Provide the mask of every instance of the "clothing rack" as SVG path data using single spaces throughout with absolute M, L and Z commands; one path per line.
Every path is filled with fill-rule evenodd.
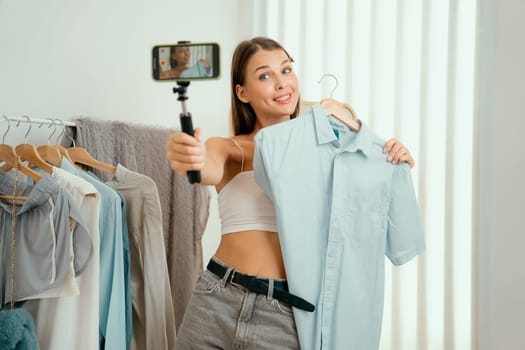
M 56 118 L 50 118 L 46 119 L 38 118 L 33 118 L 26 116 L 8 116 L 2 115 L 2 119 L 0 119 L 0 122 L 5 122 L 3 121 L 12 122 L 10 121 L 16 122 L 18 127 L 18 123 L 25 123 L 45 125 L 49 125 L 64 126 L 69 126 L 74 127 L 76 126 L 75 122 L 69 121 L 64 121 L 60 119 Z

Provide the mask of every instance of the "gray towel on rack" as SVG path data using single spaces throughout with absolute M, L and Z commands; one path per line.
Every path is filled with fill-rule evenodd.
M 189 300 L 195 280 L 203 268 L 202 259 L 202 238 L 209 215 L 210 194 L 207 186 L 191 185 L 186 177 L 182 177 L 172 171 L 166 157 L 165 148 L 169 135 L 173 130 L 114 121 L 103 121 L 82 117 L 75 120 L 76 128 L 69 128 L 68 135 L 74 135 L 76 146 L 83 147 L 97 160 L 114 165 L 120 164 L 131 170 L 148 176 L 154 180 L 158 188 L 162 210 L 163 224 L 167 261 L 177 330 L 180 324 L 186 306 Z M 107 181 L 112 178 L 112 173 L 95 170 L 92 171 L 103 180 Z M 65 135 L 61 143 L 67 147 L 71 145 L 69 137 Z

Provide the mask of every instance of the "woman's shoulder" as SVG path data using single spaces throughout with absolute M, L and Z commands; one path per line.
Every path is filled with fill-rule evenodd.
M 206 140 L 206 144 L 215 147 L 228 147 L 241 145 L 241 147 L 252 145 L 254 143 L 252 138 L 248 135 L 235 135 L 237 136 L 225 137 L 211 137 Z
M 232 137 L 211 137 L 206 140 L 206 149 L 208 152 L 225 155 L 226 156 L 231 155 L 237 148 L 235 141 Z
M 220 148 L 229 146 L 232 142 L 231 138 L 229 137 L 210 137 L 205 142 L 207 147 Z
M 253 158 L 254 143 L 252 138 L 247 135 L 238 135 L 231 137 L 217 137 L 209 138 L 206 142 L 206 150 L 211 154 L 220 155 L 220 157 L 226 160 L 235 164 L 240 163 L 238 164 L 244 163 L 249 164 Z

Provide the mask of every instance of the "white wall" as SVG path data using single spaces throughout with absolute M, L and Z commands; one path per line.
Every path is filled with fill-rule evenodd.
M 480 350 L 525 349 L 525 271 L 523 257 L 525 242 L 524 216 L 525 212 L 525 158 L 522 150 L 525 131 L 525 39 L 525 0 L 511 0 L 499 1 L 481 0 L 479 18 L 479 46 L 478 85 L 480 147 L 479 158 L 479 217 L 477 221 L 479 228 L 479 293 L 478 308 L 479 324 L 478 333 Z
M 242 6 L 238 0 L 203 0 L 181 1 L 155 0 L 150 1 L 128 0 L 92 0 L 88 1 L 54 0 L 0 0 L 0 115 L 17 116 L 25 115 L 36 118 L 57 118 L 69 120 L 80 115 L 105 120 L 119 120 L 156 126 L 179 127 L 178 116 L 182 108 L 172 92 L 173 83 L 156 83 L 151 79 L 150 68 L 151 47 L 156 44 L 175 43 L 179 40 L 189 40 L 193 42 L 218 42 L 221 48 L 221 76 L 219 80 L 194 82 L 189 86 L 187 108 L 193 115 L 195 127 L 202 127 L 206 136 L 227 136 L 229 131 L 229 69 L 232 51 L 240 38 L 238 14 Z M 215 198 L 212 198 L 211 214 L 203 242 L 205 261 L 212 255 L 220 237 Z M 33 126 L 27 142 L 45 145 L 52 128 Z M 23 142 L 27 124 L 21 124 L 17 129 L 13 123 L 5 142 L 15 145 Z M 6 129 L 6 124 L 0 120 L 0 139 Z

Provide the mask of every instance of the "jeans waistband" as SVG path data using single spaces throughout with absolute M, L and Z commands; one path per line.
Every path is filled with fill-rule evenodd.
M 228 276 L 226 276 L 226 282 L 240 285 L 255 293 L 267 295 L 270 287 L 270 279 L 260 278 L 255 276 L 242 273 L 234 269 L 231 270 L 217 262 L 212 258 L 207 265 L 207 269 L 221 279 L 230 271 Z M 287 284 L 286 281 L 277 281 L 273 280 L 273 286 L 272 297 L 289 305 L 305 311 L 311 312 L 315 310 L 315 306 L 304 299 L 301 298 L 288 292 Z

